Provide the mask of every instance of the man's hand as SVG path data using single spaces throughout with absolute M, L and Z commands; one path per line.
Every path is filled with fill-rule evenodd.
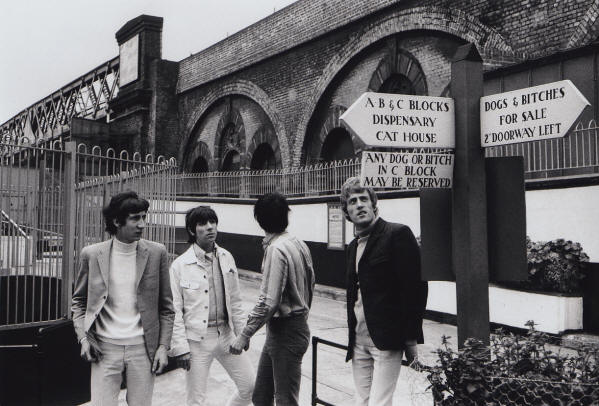
M 240 355 L 243 350 L 247 351 L 249 347 L 249 339 L 242 335 L 239 335 L 233 342 L 230 347 L 230 352 L 231 354 Z
M 181 368 L 187 371 L 191 370 L 190 369 L 190 363 L 191 355 L 188 351 L 188 353 L 182 354 L 176 357 L 176 364 L 178 368 Z
M 151 372 L 154 374 L 160 374 L 167 365 L 168 363 L 168 359 L 166 347 L 163 345 L 159 345 L 155 354 L 154 360 L 152 366 Z
M 101 353 L 97 352 L 99 351 L 94 351 L 89 342 L 87 338 L 84 337 L 80 342 L 81 346 L 80 355 L 83 360 L 90 362 L 94 362 L 98 361 L 101 357 Z
M 418 360 L 418 355 L 417 344 L 416 340 L 407 340 L 405 343 L 405 356 L 410 368 L 412 368 L 417 371 L 420 371 L 420 364 Z

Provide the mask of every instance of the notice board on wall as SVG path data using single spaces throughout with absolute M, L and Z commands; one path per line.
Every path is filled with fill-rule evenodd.
M 327 203 L 327 225 L 328 229 L 327 248 L 335 250 L 345 250 L 345 217 L 340 203 Z

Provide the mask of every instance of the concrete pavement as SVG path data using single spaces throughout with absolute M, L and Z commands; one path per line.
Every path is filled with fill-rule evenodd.
M 350 363 L 344 363 L 345 352 L 339 349 L 319 344 L 318 348 L 317 393 L 319 398 L 337 406 L 352 406 L 353 383 Z M 317 293 L 314 297 L 309 322 L 312 335 L 345 345 L 347 341 L 346 312 L 345 307 L 344 290 L 317 286 Z M 418 373 L 404 366 L 401 371 L 399 381 L 394 400 L 394 405 L 432 405 L 432 394 L 427 390 L 428 382 L 424 373 Z M 178 406 L 185 405 L 185 371 L 177 369 L 156 377 L 154 392 L 154 406 Z M 431 321 L 425 319 L 424 326 L 425 344 L 419 346 L 420 358 L 424 364 L 431 365 L 435 364 L 435 355 L 433 351 L 440 346 L 442 335 L 451 336 L 450 342 L 457 348 L 456 341 L 457 334 L 456 327 Z M 224 406 L 231 393 L 235 390 L 235 386 L 218 362 L 213 362 L 208 386 L 209 390 L 207 406 Z M 258 296 L 259 274 L 240 270 L 242 296 L 245 310 L 249 312 Z M 300 393 L 300 405 L 311 406 L 312 350 L 311 344 L 303 360 L 302 373 L 302 381 Z M 265 337 L 264 327 L 252 339 L 249 352 L 253 365 L 257 366 L 258 361 Z M 124 389 L 120 395 L 120 405 L 126 406 Z

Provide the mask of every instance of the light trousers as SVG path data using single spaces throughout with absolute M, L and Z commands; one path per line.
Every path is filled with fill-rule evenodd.
M 127 391 L 126 398 L 128 406 L 151 406 L 154 382 L 154 376 L 151 372 L 151 363 L 144 344 L 132 345 L 117 345 L 100 341 L 98 343 L 102 352 L 102 356 L 100 360 L 91 364 L 91 405 L 96 406 L 117 406 L 122 379 L 122 372 L 125 371 L 127 384 Z
M 392 400 L 399 376 L 403 354 L 403 350 L 393 351 L 382 351 L 373 346 L 367 346 L 356 344 L 354 348 L 352 360 L 352 366 L 355 389 L 355 406 L 392 406 Z
M 237 388 L 227 402 L 226 406 L 245 406 L 250 405 L 254 386 L 254 371 L 247 353 L 243 352 L 239 355 L 234 355 L 229 352 L 229 348 L 235 337 L 228 326 L 226 327 L 219 327 L 220 335 L 215 327 L 209 327 L 203 340 L 199 341 L 189 340 L 191 358 L 190 363 L 190 370 L 186 373 L 187 393 L 187 406 L 202 406 L 206 404 L 207 385 L 210 367 L 214 358 L 220 363 L 234 382 Z

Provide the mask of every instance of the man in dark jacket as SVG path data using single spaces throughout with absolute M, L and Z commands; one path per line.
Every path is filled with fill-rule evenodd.
M 351 359 L 355 388 L 356 406 L 391 406 L 404 352 L 408 363 L 417 362 L 417 343 L 423 343 L 422 321 L 428 292 L 427 282 L 421 282 L 420 267 L 420 251 L 416 240 L 408 225 L 387 222 L 378 216 L 377 197 L 372 189 L 361 186 L 358 177 L 347 179 L 341 190 L 341 202 L 346 218 L 354 224 L 357 236 L 349 245 L 347 253 L 347 305 L 349 336 L 347 360 Z

